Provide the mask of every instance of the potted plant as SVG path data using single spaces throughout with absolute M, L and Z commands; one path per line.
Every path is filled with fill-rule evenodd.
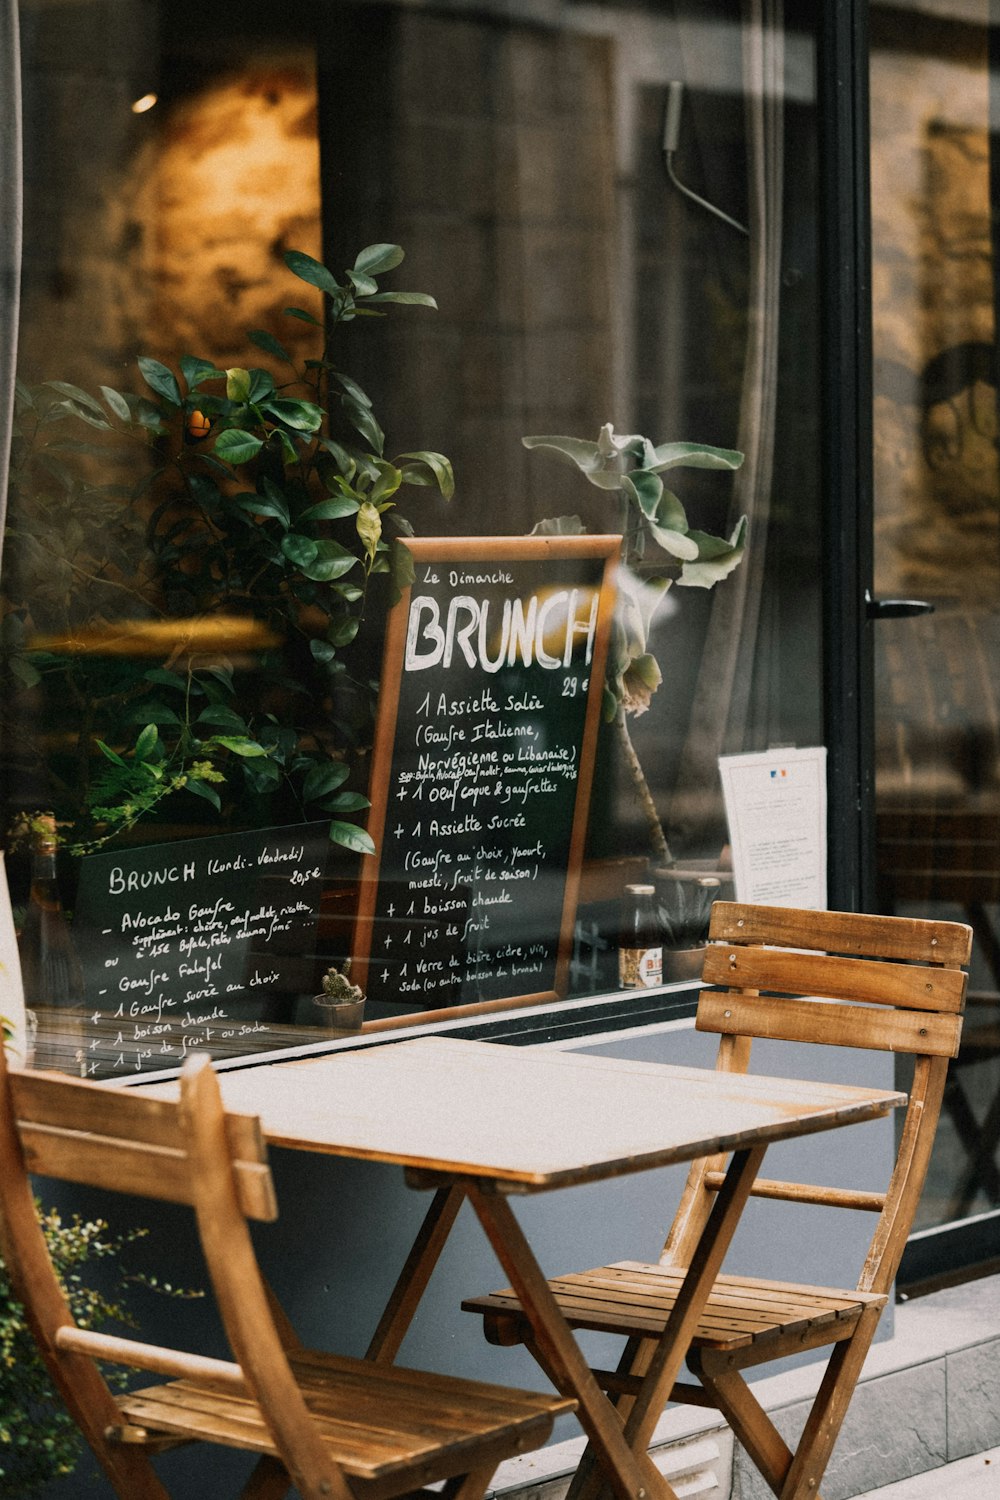
M 604 718 L 612 727 L 645 821 L 666 938 L 675 947 L 697 944 L 707 933 L 708 911 L 726 873 L 704 865 L 680 865 L 674 856 L 630 732 L 630 721 L 646 712 L 662 681 L 662 669 L 649 647 L 653 622 L 672 586 L 710 589 L 739 567 L 746 546 L 747 520 L 742 516 L 728 538 L 692 528 L 680 498 L 665 485 L 663 476 L 683 467 L 733 472 L 744 462 L 742 452 L 689 442 L 653 443 L 641 434 L 620 435 L 607 423 L 594 442 L 566 436 L 528 436 L 523 445 L 574 465 L 592 485 L 605 492 L 617 511 L 613 521 L 623 533 L 618 605 L 614 622 L 604 694 Z M 546 519 L 534 527 L 543 534 L 579 534 L 586 529 L 577 515 Z
M 390 303 L 435 307 L 428 294 L 382 289 L 380 281 L 404 259 L 398 245 L 369 245 L 340 276 L 300 251 L 284 256 L 288 272 L 311 289 L 312 307 L 289 306 L 286 315 L 314 327 L 318 355 L 297 366 L 275 332 L 253 329 L 248 341 L 270 363 L 218 370 L 210 360 L 184 353 L 174 368 L 140 357 L 141 393 L 101 386 L 96 393 L 56 379 L 33 389 L 18 384 L 2 601 L 5 684 L 19 730 L 40 725 L 45 738 L 24 756 L 28 777 L 45 767 L 37 805 L 54 803 L 69 853 L 91 850 L 174 807 L 189 821 L 201 809 L 235 827 L 327 817 L 332 842 L 357 852 L 370 850 L 370 838 L 354 819 L 368 801 L 350 778 L 367 741 L 376 685 L 367 654 L 354 644 L 376 590 L 389 599 L 409 579 L 410 555 L 397 539 L 413 530 L 401 504 L 408 488 L 430 486 L 451 497 L 452 467 L 442 454 L 419 450 L 390 457 L 371 400 L 333 356 L 338 329 L 350 321 L 384 316 Z
M 313 1003 L 324 1029 L 343 1031 L 360 1030 L 364 1020 L 365 997 L 361 987 L 350 982 L 349 975 L 352 959 L 346 958 L 340 969 L 332 964 L 323 975 L 321 993 L 315 996 Z

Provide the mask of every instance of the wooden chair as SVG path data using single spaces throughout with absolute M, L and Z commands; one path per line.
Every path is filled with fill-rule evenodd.
M 675 1385 L 672 1401 L 719 1408 L 780 1500 L 814 1500 L 897 1269 L 927 1170 L 949 1062 L 958 1049 L 972 931 L 962 924 L 715 902 L 703 971 L 704 982 L 724 988 L 701 993 L 695 1026 L 720 1035 L 717 1069 L 747 1072 L 753 1037 L 912 1053 L 916 1068 L 891 1176 L 884 1193 L 758 1179 L 752 1192 L 761 1197 L 877 1214 L 871 1243 L 855 1288 L 844 1290 L 722 1274 L 715 1284 L 688 1354 L 687 1365 L 700 1382 Z M 571 1326 L 625 1335 L 626 1345 L 617 1369 L 594 1374 L 617 1405 L 635 1447 L 648 1444 L 661 1411 L 635 1412 L 632 1395 L 672 1308 L 678 1285 L 720 1184 L 724 1159 L 703 1159 L 693 1165 L 661 1258 L 655 1265 L 630 1261 L 556 1278 L 549 1283 Z M 786 1355 L 833 1345 L 817 1395 L 794 1455 L 756 1399 L 741 1372 Z M 515 1297 L 508 1291 L 467 1300 L 463 1306 L 484 1316 L 486 1338 L 497 1344 L 525 1343 L 542 1362 Z M 594 1495 L 599 1483 L 583 1464 L 570 1495 Z
M 0 1046 L 0 1248 L 44 1359 L 69 1409 L 122 1500 L 165 1500 L 168 1494 L 149 1456 L 184 1441 L 221 1444 L 259 1455 L 243 1494 L 246 1500 L 275 1500 L 294 1484 L 304 1500 L 385 1500 L 442 1481 L 448 1500 L 478 1500 L 499 1461 L 544 1443 L 558 1413 L 573 1409 L 573 1401 L 315 1352 L 300 1345 L 259 1271 L 247 1219 L 274 1220 L 278 1210 L 257 1118 L 224 1112 L 215 1075 L 206 1057 L 191 1057 L 182 1072 L 180 1104 L 55 1075 L 6 1069 Z M 53 1269 L 37 1215 L 28 1173 L 193 1206 L 215 1296 L 234 1356 L 231 1362 L 89 1330 L 76 1325 Z M 160 1380 L 124 1395 L 113 1395 L 97 1366 L 98 1359 L 153 1373 Z

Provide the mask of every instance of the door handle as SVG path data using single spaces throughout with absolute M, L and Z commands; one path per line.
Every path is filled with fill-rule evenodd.
M 919 599 L 875 597 L 866 589 L 865 600 L 867 619 L 878 620 L 901 618 L 933 613 L 935 608 L 933 603 Z

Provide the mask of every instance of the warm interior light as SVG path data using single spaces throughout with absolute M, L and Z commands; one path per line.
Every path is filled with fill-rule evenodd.
M 148 92 L 134 101 L 131 107 L 133 113 L 139 114 L 144 113 L 151 109 L 158 102 L 158 95 L 154 92 Z

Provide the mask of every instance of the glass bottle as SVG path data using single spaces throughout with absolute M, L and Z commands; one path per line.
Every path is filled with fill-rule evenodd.
M 655 987 L 662 983 L 663 954 L 662 936 L 654 902 L 655 888 L 652 884 L 629 884 L 625 888 L 619 951 L 619 987 L 625 989 L 638 989 Z
M 38 1061 L 41 1065 L 76 1071 L 81 1062 L 82 1021 L 84 1001 L 83 970 L 60 899 L 56 870 L 57 836 L 54 819 L 39 820 L 32 849 L 30 891 L 18 949 L 26 1005 L 39 1014 Z

